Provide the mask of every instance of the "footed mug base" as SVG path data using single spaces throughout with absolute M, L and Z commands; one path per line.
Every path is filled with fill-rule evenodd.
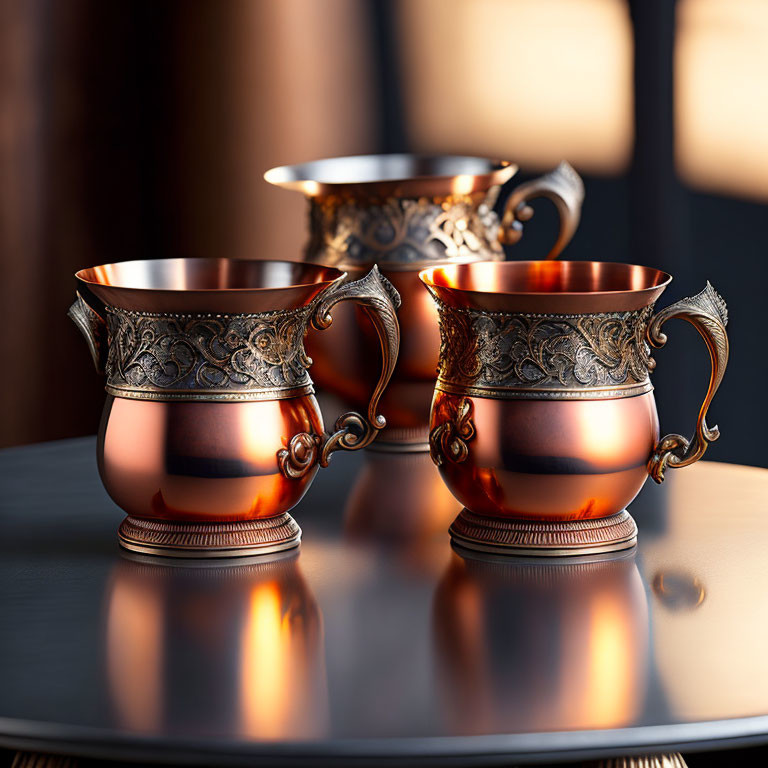
M 368 446 L 367 450 L 375 452 L 388 453 L 428 453 L 430 449 L 429 444 L 429 429 L 427 425 L 421 427 L 399 428 L 386 427 L 372 444 Z
M 448 529 L 453 541 L 463 548 L 497 554 L 551 557 L 590 555 L 623 550 L 635 546 L 637 539 L 637 527 L 633 519 L 626 510 L 604 518 L 563 521 L 537 521 L 518 519 L 489 517 L 478 515 L 464 508 Z
M 118 535 L 120 545 L 127 550 L 146 555 L 183 558 L 219 558 L 242 557 L 273 553 L 297 547 L 301 540 L 301 528 L 287 512 L 273 517 L 231 522 L 185 522 L 154 519 L 145 519 L 127 516 L 119 526 Z

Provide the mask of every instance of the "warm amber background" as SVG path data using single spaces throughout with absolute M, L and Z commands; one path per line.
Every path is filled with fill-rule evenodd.
M 64 315 L 73 295 L 72 273 L 79 267 L 123 259 L 167 256 L 300 257 L 306 229 L 303 200 L 262 182 L 262 172 L 273 165 L 341 154 L 407 150 L 482 154 L 518 161 L 527 174 L 541 172 L 565 156 L 583 174 L 588 189 L 581 228 L 565 256 L 650 264 L 671 271 L 676 278 L 660 305 L 697 292 L 709 277 L 731 306 L 732 362 L 711 413 L 724 432 L 710 458 L 766 465 L 764 331 L 768 182 L 768 5 L 760 0 L 339 0 L 169 0 L 149 3 L 130 0 L 0 0 L 0 400 L 0 447 L 96 431 L 103 385 L 92 369 L 85 345 Z M 664 429 L 690 433 L 707 377 L 707 354 L 694 332 L 671 328 L 669 348 L 658 354 L 657 391 Z M 545 203 L 510 256 L 536 258 L 545 252 L 556 220 Z

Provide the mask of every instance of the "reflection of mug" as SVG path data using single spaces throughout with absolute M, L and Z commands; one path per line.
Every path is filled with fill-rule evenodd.
M 349 494 L 345 509 L 345 532 L 350 538 L 378 542 L 398 542 L 416 546 L 428 544 L 436 532 L 442 532 L 459 511 L 461 507 L 442 481 L 438 471 L 426 453 L 393 453 L 370 451 L 365 457 L 365 462 Z
M 641 715 L 645 701 L 649 646 L 647 600 L 633 552 L 614 555 L 601 555 L 572 562 L 505 558 L 503 562 L 464 558 L 454 553 L 434 595 L 433 636 L 441 696 L 450 730 L 466 734 L 507 733 L 512 725 L 517 731 L 594 729 L 630 726 Z
M 453 537 L 465 546 L 550 555 L 629 548 L 636 540 L 637 527 L 625 509 L 640 490 L 648 474 L 661 483 L 666 467 L 684 467 L 698 460 L 719 431 L 706 425 L 706 412 L 723 375 L 728 356 L 726 305 L 710 285 L 698 295 L 678 302 L 654 315 L 653 305 L 672 277 L 657 270 L 638 266 L 593 262 L 491 262 L 437 267 L 423 271 L 420 276 L 439 306 L 442 341 L 438 378 L 432 406 L 430 442 L 432 456 L 449 488 L 466 507 L 450 527 Z M 706 341 L 713 365 L 710 384 L 692 441 L 674 433 L 659 440 L 658 419 L 649 375 L 654 366 L 647 343 L 660 348 L 667 341 L 661 326 L 674 316 L 692 323 Z
M 399 319 L 403 333 L 398 363 L 381 405 L 389 424 L 375 447 L 382 450 L 427 451 L 429 408 L 440 341 L 435 309 L 419 282 L 418 272 L 431 264 L 503 259 L 502 244 L 515 244 L 523 236 L 523 226 L 534 215 L 528 201 L 544 197 L 555 203 L 561 222 L 549 258 L 555 258 L 570 241 L 578 225 L 584 192 L 582 180 L 566 162 L 539 178 L 515 185 L 517 165 L 476 157 L 395 154 L 330 158 L 305 164 L 271 169 L 264 176 L 269 183 L 303 193 L 309 201 L 309 238 L 306 249 L 307 261 L 339 267 L 353 276 L 363 274 L 376 262 L 404 299 Z M 351 307 L 340 309 L 333 330 L 310 340 L 310 355 L 318 360 L 313 372 L 318 385 L 359 407 L 366 400 L 374 359 L 370 325 Z M 500 218 L 494 209 L 502 200 L 504 212 Z
M 129 554 L 113 568 L 107 599 L 106 634 L 106 661 L 110 700 L 120 726 L 136 732 L 229 736 L 244 739 L 318 738 L 328 731 L 328 706 L 322 616 L 300 570 L 297 556 L 290 554 L 279 560 L 206 566 L 203 562 L 164 561 Z
M 119 530 L 122 545 L 149 554 L 218 556 L 263 553 L 297 546 L 301 531 L 287 512 L 303 497 L 319 466 L 326 466 L 333 450 L 365 448 L 386 424 L 377 413 L 379 398 L 392 373 L 398 352 L 397 293 L 375 267 L 363 279 L 344 283 L 346 274 L 336 269 L 281 261 L 235 261 L 223 259 L 169 259 L 105 265 L 77 272 L 78 296 L 69 313 L 87 338 L 98 369 L 106 372 L 108 396 L 99 433 L 98 458 L 101 477 L 111 498 L 129 514 Z M 378 333 L 384 366 L 365 415 L 351 412 L 338 418 L 333 433 L 325 434 L 302 342 L 309 326 L 322 330 L 331 324 L 330 310 L 340 301 L 353 300 L 364 309 Z

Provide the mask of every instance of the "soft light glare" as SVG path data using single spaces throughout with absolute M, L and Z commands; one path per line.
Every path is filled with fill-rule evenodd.
M 307 196 L 312 197 L 317 196 L 320 192 L 320 185 L 315 181 L 309 180 L 305 180 L 302 184 L 303 191 Z
M 580 426 L 579 433 L 581 440 L 581 447 L 575 447 L 575 455 L 588 455 L 592 461 L 608 464 L 621 454 L 627 439 L 625 431 L 626 427 L 625 413 L 621 399 L 584 400 L 574 412 Z
M 162 725 L 164 646 L 163 642 L 164 622 L 162 596 L 160 592 L 127 579 L 116 581 L 109 603 L 107 616 L 106 643 L 107 662 L 111 699 L 121 725 L 134 731 L 149 732 L 158 730 Z
M 761 0 L 682 0 L 678 5 L 678 33 L 675 52 L 676 163 L 679 174 L 684 181 L 696 187 L 764 200 L 768 199 L 768 51 L 768 4 Z
M 472 190 L 474 182 L 474 178 L 469 175 L 457 175 L 452 182 L 453 193 L 459 195 L 464 195 L 469 194 Z
M 586 171 L 612 174 L 627 167 L 633 144 L 632 30 L 627 4 L 620 0 L 400 0 L 398 10 L 409 134 L 418 150 L 433 152 L 463 151 L 522 161 L 529 167 L 554 165 L 564 157 Z
M 634 636 L 635 625 L 627 618 L 627 609 L 622 600 L 623 595 L 617 595 L 607 590 L 597 596 L 592 604 L 590 641 L 584 663 L 587 670 L 584 681 L 582 706 L 590 726 L 594 728 L 606 728 L 626 725 L 636 716 L 638 705 L 637 689 L 638 685 L 637 665 L 641 660 L 635 657 L 643 643 L 642 639 Z
M 244 630 L 240 682 L 242 725 L 244 733 L 256 737 L 272 739 L 286 736 L 290 732 L 293 709 L 291 705 L 291 629 L 288 618 L 284 615 L 279 587 L 274 581 L 255 585 L 250 595 L 250 605 Z
M 249 409 L 243 409 L 242 418 L 247 419 L 248 424 L 242 433 L 245 455 L 250 462 L 260 467 L 265 474 L 273 474 L 276 454 L 275 439 L 278 435 L 282 437 L 281 446 L 287 443 L 291 436 L 284 434 L 286 424 L 283 419 L 279 400 L 259 402 Z

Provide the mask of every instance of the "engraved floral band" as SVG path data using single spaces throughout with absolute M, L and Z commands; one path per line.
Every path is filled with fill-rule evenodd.
M 441 335 L 441 346 L 437 388 L 445 392 L 494 398 L 583 399 L 612 398 L 640 394 L 653 390 L 649 375 L 652 365 L 646 333 L 653 311 L 652 307 L 622 312 L 571 315 L 543 314 L 519 314 L 450 307 L 438 301 Z
M 304 350 L 303 339 L 311 307 L 251 314 L 153 314 L 106 307 L 106 321 L 111 341 L 106 362 L 107 392 L 120 397 L 157 400 L 175 399 L 213 401 L 277 399 L 312 393 L 313 389 L 307 369 L 311 363 Z
M 548 257 L 555 258 L 571 238 L 578 225 L 584 193 L 583 183 L 572 167 L 562 161 L 552 172 L 517 186 L 506 199 L 501 220 L 494 209 L 502 189 L 502 185 L 493 185 L 486 190 L 466 194 L 408 197 L 400 194 L 382 197 L 377 194 L 311 196 L 309 210 L 311 238 L 306 248 L 309 258 L 328 265 L 380 263 L 389 270 L 457 258 L 502 259 L 503 255 L 502 243 L 511 245 L 519 241 L 523 234 L 523 224 L 532 218 L 534 210 L 529 204 L 531 200 L 542 197 L 551 200 L 558 209 L 561 225 L 557 240 Z
M 307 251 L 327 264 L 378 262 L 390 268 L 394 265 L 410 264 L 486 254 L 490 258 L 502 258 L 503 252 L 499 237 L 500 220 L 492 208 L 500 192 L 500 186 L 494 186 L 483 195 L 480 203 L 468 195 L 429 199 L 388 198 L 382 201 L 364 201 L 329 199 L 310 199 L 310 227 L 311 237 Z

